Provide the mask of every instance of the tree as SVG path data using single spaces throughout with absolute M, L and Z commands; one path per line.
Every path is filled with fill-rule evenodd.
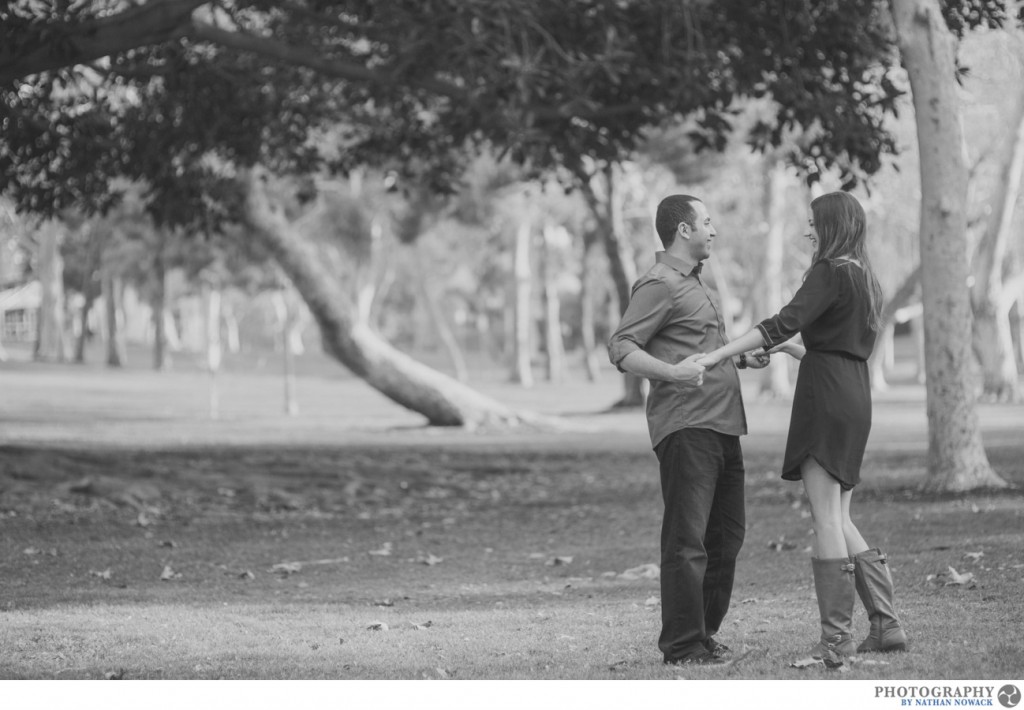
M 922 298 L 924 303 L 927 412 L 929 427 L 929 486 L 941 489 L 961 490 L 985 486 L 1007 485 L 990 467 L 982 442 L 969 368 L 971 353 L 970 297 L 963 285 L 967 282 L 966 207 L 966 169 L 956 81 L 956 38 L 943 19 L 939 0 L 893 0 L 893 11 L 902 58 L 909 75 L 917 120 L 922 192 L 921 221 Z
M 280 206 L 271 204 L 258 171 L 248 177 L 249 188 L 245 200 L 247 224 L 251 232 L 274 256 L 303 298 L 319 326 L 326 349 L 356 375 L 397 403 L 423 414 L 432 425 L 474 428 L 541 422 L 541 418 L 518 413 L 448 377 L 427 367 L 398 351 L 377 336 L 363 324 L 354 322 L 352 316 L 338 305 L 344 302 L 319 262 L 289 224 Z
M 814 4 L 761 2 L 665 3 L 642 0 L 554 3 L 545 0 L 405 3 L 399 0 L 323 0 L 279 6 L 253 2 L 202 3 L 197 0 L 152 0 L 126 10 L 114 3 L 71 3 L 52 13 L 31 4 L 6 9 L 0 17 L 0 122 L 0 189 L 10 190 L 23 210 L 45 212 L 73 204 L 101 210 L 110 200 L 109 177 L 122 174 L 149 184 L 156 224 L 192 219 L 192 234 L 209 234 L 243 217 L 235 176 L 261 163 L 280 173 L 309 174 L 317 170 L 344 170 L 366 162 L 390 166 L 440 189 L 451 188 L 468 149 L 491 144 L 540 175 L 585 154 L 603 166 L 632 152 L 648 127 L 678 115 L 696 116 L 695 141 L 717 149 L 730 129 L 730 104 L 737 95 L 771 96 L 776 112 L 754 132 L 756 146 L 775 145 L 794 125 L 810 131 L 801 160 L 809 171 L 837 163 L 851 174 L 872 173 L 892 144 L 881 123 L 899 92 L 888 75 L 895 67 L 889 28 L 875 0 Z M 342 124 L 346 135 L 323 149 L 324 127 Z

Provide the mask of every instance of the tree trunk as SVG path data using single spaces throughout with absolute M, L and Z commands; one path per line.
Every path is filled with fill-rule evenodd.
M 153 366 L 155 371 L 163 371 L 168 367 L 167 355 L 166 318 L 166 290 L 167 280 L 162 241 L 157 248 L 157 253 L 154 259 L 153 277 L 154 291 L 151 304 L 154 332 L 153 355 Z
M 532 232 L 529 219 L 524 217 L 516 230 L 513 271 L 514 277 L 514 306 L 513 364 L 512 381 L 526 387 L 532 387 L 533 383 L 531 356 L 533 320 L 532 313 L 532 273 L 530 251 Z
M 580 327 L 585 371 L 589 382 L 597 381 L 599 373 L 595 327 L 596 315 L 596 302 L 595 275 L 592 263 L 592 253 L 596 245 L 596 235 L 588 230 L 583 237 L 583 252 L 581 274 L 581 289 L 580 293 L 581 309 Z
M 355 374 L 397 404 L 423 415 L 431 425 L 476 428 L 487 426 L 509 426 L 531 422 L 540 423 L 540 418 L 517 412 L 416 361 L 396 349 L 359 323 L 339 305 L 343 300 L 329 276 L 324 272 L 320 261 L 288 224 L 281 209 L 271 207 L 263 190 L 256 170 L 247 175 L 246 218 L 256 237 L 271 252 L 301 295 L 319 326 L 325 349 Z
M 435 334 L 449 358 L 456 379 L 460 382 L 467 382 L 469 378 L 467 364 L 454 332 L 444 312 L 438 302 L 438 298 L 428 282 L 428 275 L 423 268 L 414 268 L 415 276 L 423 304 L 426 310 Z
M 220 411 L 219 373 L 221 369 L 223 352 L 220 334 L 221 310 L 222 295 L 219 289 L 204 281 L 201 286 L 203 310 L 204 344 L 206 369 L 209 374 L 209 414 L 211 419 L 218 419 Z
M 288 416 L 297 416 L 299 409 L 297 397 L 294 338 L 293 332 L 297 320 L 294 308 L 290 307 L 288 293 L 284 289 L 273 292 L 273 303 L 278 320 L 281 340 L 283 358 L 284 410 Z
M 971 352 L 970 297 L 964 286 L 967 282 L 966 207 L 966 172 L 955 70 L 956 41 L 943 20 L 938 0 L 891 0 L 903 62 L 909 75 L 917 121 L 922 193 L 920 239 L 924 317 L 927 408 L 929 430 L 928 487 L 941 490 L 959 490 L 1008 485 L 991 469 L 983 445 L 970 374 Z
M 63 261 L 60 251 L 61 225 L 53 219 L 42 224 L 38 232 L 39 240 L 37 274 L 41 287 L 41 299 L 38 315 L 38 336 L 35 347 L 34 360 L 45 362 L 66 362 L 67 355 L 64 310 Z
M 124 333 L 123 284 L 120 278 L 109 271 L 105 270 L 102 277 L 102 293 L 104 301 L 105 316 L 106 364 L 111 367 L 123 367 L 127 362 L 127 351 Z
M 880 319 L 879 334 L 880 341 L 869 359 L 869 365 L 871 372 L 871 384 L 873 391 L 879 392 L 888 389 L 885 370 L 889 353 L 893 347 L 894 327 L 897 312 L 907 305 L 916 292 L 920 283 L 922 265 L 918 264 L 899 286 L 893 296 L 883 306 Z
M 86 361 L 85 353 L 89 338 L 89 317 L 95 301 L 93 292 L 87 291 L 84 295 L 84 299 L 82 307 L 79 314 L 80 330 L 75 347 L 74 362 L 78 364 L 84 364 Z
M 621 198 L 617 188 L 615 166 L 609 163 L 602 172 L 604 182 L 595 190 L 596 176 L 591 176 L 580 164 L 575 167 L 576 176 L 580 183 L 583 195 L 595 219 L 604 246 L 619 307 L 619 318 L 624 313 L 629 303 L 632 286 L 637 278 L 635 258 L 624 228 L 622 217 Z M 622 399 L 614 404 L 614 408 L 641 407 L 646 399 L 643 379 L 627 373 L 624 377 L 624 391 Z
M 564 375 L 564 345 L 561 326 L 561 305 L 557 286 L 558 266 L 559 260 L 553 231 L 560 228 L 546 224 L 542 231 L 543 246 L 542 273 L 545 314 L 545 347 L 547 358 L 547 380 L 554 384 L 560 383 Z
M 780 311 L 783 305 L 782 282 L 785 242 L 785 226 L 786 194 L 789 183 L 789 174 L 784 163 L 776 158 L 770 158 L 765 161 L 763 210 L 768 227 L 764 242 L 764 255 L 758 276 L 759 282 L 755 291 L 758 300 L 753 309 L 755 323 Z M 790 395 L 791 390 L 789 364 L 790 357 L 784 355 L 780 357 L 773 357 L 769 365 L 760 372 L 758 395 L 766 400 Z
M 973 338 L 974 352 L 979 362 L 982 380 L 982 397 L 1001 402 L 1020 402 L 1021 394 L 1009 318 L 1009 311 L 1015 299 L 1015 294 L 1007 294 L 1004 283 L 1004 271 L 1014 212 L 1024 169 L 1024 94 L 1018 100 L 1011 124 L 1013 128 L 1012 138 L 1002 156 L 998 179 L 990 203 L 994 208 L 977 248 L 972 265 L 971 301 L 973 312 Z
M 225 332 L 226 348 L 229 353 L 234 354 L 240 353 L 241 349 L 239 323 L 234 306 L 229 299 L 222 302 L 222 315 Z

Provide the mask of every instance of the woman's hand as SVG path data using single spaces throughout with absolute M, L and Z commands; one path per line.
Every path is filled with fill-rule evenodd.
M 792 340 L 788 340 L 767 351 L 770 354 L 772 354 L 780 352 L 788 354 L 798 360 L 802 359 L 806 351 L 804 347 Z

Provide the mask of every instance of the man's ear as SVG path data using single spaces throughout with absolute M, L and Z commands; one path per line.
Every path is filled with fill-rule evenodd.
M 687 224 L 681 221 L 677 228 L 677 236 L 678 236 L 689 241 L 690 237 L 688 231 Z

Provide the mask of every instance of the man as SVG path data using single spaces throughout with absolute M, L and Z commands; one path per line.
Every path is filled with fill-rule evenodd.
M 658 459 L 665 507 L 661 536 L 662 631 L 658 642 L 666 664 L 722 664 L 730 649 L 714 639 L 730 603 L 736 561 L 745 533 L 744 470 L 739 437 L 747 432 L 737 367 L 765 367 L 768 356 L 740 355 L 737 364 L 728 359 L 705 371 L 695 359 L 727 343 L 718 295 L 708 290 L 701 274 L 702 262 L 709 256 L 716 233 L 704 202 L 688 195 L 672 195 L 658 205 L 655 228 L 666 250 L 656 254 L 657 263 L 634 284 L 630 302 L 609 344 L 610 360 L 622 371 L 650 379 L 647 416 L 651 440 Z

